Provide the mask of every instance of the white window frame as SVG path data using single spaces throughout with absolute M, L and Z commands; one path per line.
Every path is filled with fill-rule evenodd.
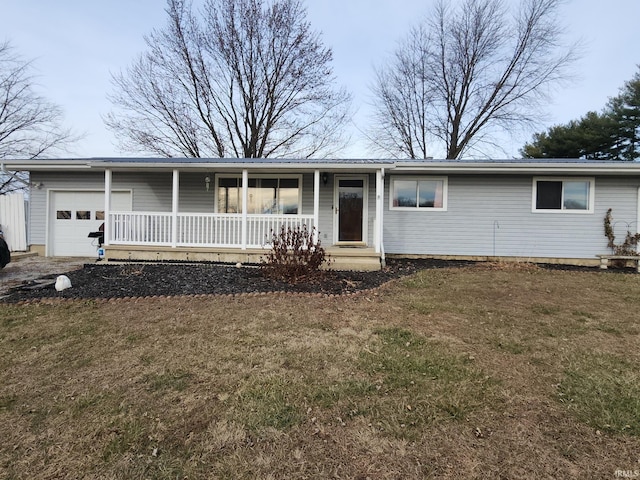
M 402 175 L 392 175 L 390 178 L 389 205 L 389 210 L 408 211 L 431 211 L 442 212 L 447 211 L 448 205 L 448 176 L 424 176 Z M 416 181 L 416 188 L 419 181 L 442 181 L 442 207 L 420 207 L 417 202 L 416 207 L 410 207 L 394 206 L 395 182 L 397 181 Z
M 532 212 L 535 213 L 560 214 L 594 214 L 595 198 L 595 177 L 534 177 L 532 184 Z M 539 181 L 558 182 L 562 182 L 562 186 L 561 208 L 558 209 L 539 209 L 536 207 L 537 203 L 537 184 Z M 564 182 L 585 182 L 589 184 L 588 201 L 588 209 L 566 209 L 562 208 L 564 204 Z
M 303 174 L 250 174 L 247 180 L 258 179 L 298 179 L 298 211 L 297 215 L 301 215 L 303 210 L 302 206 Z M 239 180 L 240 190 L 242 187 L 242 174 L 230 174 L 225 173 L 223 174 L 215 174 L 214 203 L 214 213 L 225 213 L 223 212 L 219 212 L 218 201 L 219 179 L 224 178 L 235 178 Z M 270 214 L 266 213 L 262 213 L 260 214 L 248 214 L 251 215 L 281 215 L 274 213 Z

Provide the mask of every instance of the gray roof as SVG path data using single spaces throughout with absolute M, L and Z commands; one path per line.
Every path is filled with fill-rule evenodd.
M 635 174 L 640 175 L 640 162 L 610 161 L 599 161 L 580 159 L 491 159 L 457 160 L 430 159 L 426 160 L 404 159 L 282 159 L 276 158 L 260 159 L 212 158 L 161 158 L 96 157 L 90 158 L 5 160 L 1 162 L 3 167 L 9 170 L 57 171 L 116 170 L 146 170 L 167 171 L 173 169 L 207 171 L 216 170 L 227 171 L 247 169 L 253 171 L 311 171 L 315 170 L 336 171 L 352 171 L 369 172 L 381 169 L 399 172 L 449 174 L 565 174 Z

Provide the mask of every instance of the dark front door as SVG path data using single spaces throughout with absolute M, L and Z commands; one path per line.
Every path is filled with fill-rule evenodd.
M 338 219 L 338 242 L 363 242 L 364 198 L 365 200 L 365 187 L 363 179 L 346 178 L 342 179 L 339 178 L 337 195 L 338 205 L 337 209 Z

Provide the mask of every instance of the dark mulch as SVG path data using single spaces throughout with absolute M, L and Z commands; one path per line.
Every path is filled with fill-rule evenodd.
M 46 298 L 69 298 L 82 299 L 217 294 L 230 294 L 272 292 L 297 292 L 331 294 L 345 294 L 375 288 L 390 280 L 411 274 L 422 268 L 450 267 L 469 263 L 421 259 L 417 260 L 389 260 L 383 270 L 372 272 L 347 272 L 333 271 L 319 272 L 317 276 L 303 279 L 295 283 L 289 283 L 265 277 L 260 268 L 210 264 L 143 263 L 139 264 L 87 264 L 81 269 L 66 273 L 73 286 L 61 292 L 55 291 L 54 284 L 57 275 L 51 275 L 13 288 L 1 301 L 13 303 L 26 300 Z
M 66 273 L 72 284 L 72 288 L 59 292 L 55 291 L 54 284 L 57 275 L 49 275 L 13 288 L 0 301 L 11 303 L 44 298 L 63 298 L 86 299 L 190 295 L 207 294 L 231 294 L 273 292 L 294 292 L 336 295 L 353 293 L 378 287 L 390 280 L 403 277 L 425 268 L 446 268 L 468 266 L 474 262 L 427 259 L 388 259 L 386 267 L 380 271 L 366 272 L 327 271 L 294 283 L 289 283 L 265 277 L 259 268 L 211 264 L 144 263 L 138 264 L 87 264 L 81 269 Z M 593 268 L 547 265 L 545 268 L 598 271 Z

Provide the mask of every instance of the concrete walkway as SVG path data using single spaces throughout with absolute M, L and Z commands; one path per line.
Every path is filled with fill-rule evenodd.
M 6 294 L 9 288 L 46 276 L 55 276 L 81 268 L 88 263 L 95 263 L 95 257 L 88 258 L 84 257 L 45 257 L 29 254 L 12 253 L 12 258 L 10 263 L 0 270 L 0 296 Z

